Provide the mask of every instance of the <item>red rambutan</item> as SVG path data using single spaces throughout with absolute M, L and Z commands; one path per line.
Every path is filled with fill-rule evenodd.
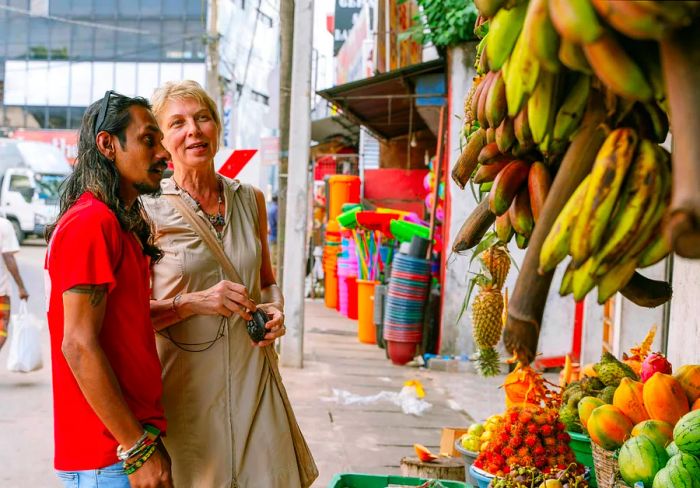
M 544 437 L 548 437 L 552 435 L 554 431 L 553 427 L 550 425 L 543 425 L 541 428 L 541 433 Z
M 514 435 L 514 436 L 510 438 L 509 443 L 510 447 L 517 448 L 521 446 L 523 441 L 522 437 L 518 436 L 519 435 Z
M 527 436 L 526 434 L 524 441 L 527 446 L 532 447 L 537 443 L 538 439 L 536 435 L 532 434 L 528 434 Z

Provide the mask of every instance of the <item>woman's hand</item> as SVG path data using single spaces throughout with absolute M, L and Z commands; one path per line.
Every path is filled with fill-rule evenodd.
M 265 336 L 265 339 L 257 343 L 251 342 L 254 346 L 260 347 L 264 347 L 274 343 L 276 339 L 286 334 L 286 328 L 284 325 L 284 315 L 279 304 L 273 303 L 266 303 L 264 304 L 259 304 L 258 307 L 267 313 L 270 319 L 265 325 L 268 330 Z
M 191 315 L 218 315 L 229 317 L 236 313 L 247 321 L 252 319 L 251 312 L 256 310 L 257 306 L 249 297 L 248 290 L 243 285 L 226 280 L 223 280 L 211 287 L 200 292 L 189 293 L 183 296 L 181 307 L 188 310 Z

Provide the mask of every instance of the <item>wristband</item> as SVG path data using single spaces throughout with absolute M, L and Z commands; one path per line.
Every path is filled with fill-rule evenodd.
M 153 442 L 142 454 L 138 459 L 130 463 L 124 463 L 123 467 L 126 474 L 130 475 L 143 466 L 147 460 L 151 457 L 156 450 L 158 446 Z

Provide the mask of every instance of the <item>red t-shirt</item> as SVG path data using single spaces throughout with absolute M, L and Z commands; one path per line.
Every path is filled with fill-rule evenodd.
M 161 368 L 156 349 L 149 309 L 149 262 L 135 236 L 123 230 L 113 212 L 90 193 L 85 193 L 61 218 L 49 245 L 45 265 L 51 282 L 47 282 L 48 320 L 50 330 L 54 404 L 55 468 L 61 470 L 79 470 L 96 469 L 117 463 L 116 450 L 118 443 L 93 411 L 81 391 L 61 351 L 64 327 L 63 292 L 77 285 L 96 284 L 108 284 L 105 315 L 100 335 L 100 343 L 115 374 L 127 405 L 141 423 L 151 423 L 164 432 L 166 424 L 161 400 L 162 392 Z

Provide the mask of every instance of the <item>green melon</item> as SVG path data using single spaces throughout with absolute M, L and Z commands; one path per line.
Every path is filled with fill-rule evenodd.
M 662 445 L 645 436 L 632 437 L 624 443 L 620 450 L 618 459 L 620 474 L 627 484 L 633 485 L 637 482 L 642 482 L 646 488 L 651 488 L 653 484 L 655 476 L 666 464 L 668 460 L 668 455 Z
M 666 445 L 666 450 L 669 457 L 669 458 L 672 457 L 677 454 L 681 452 L 680 451 L 676 445 L 675 442 L 671 442 L 667 447 Z
M 674 442 L 680 451 L 696 456 L 700 456 L 700 410 L 694 410 L 685 415 L 679 420 L 674 428 Z
M 671 457 L 667 464 L 667 467 L 680 467 L 685 469 L 692 475 L 694 479 L 700 480 L 700 460 L 693 456 L 682 452 L 672 457 Z
M 700 488 L 700 480 L 694 479 L 692 475 L 684 468 L 676 466 L 672 466 L 670 467 L 666 467 L 659 471 L 654 479 L 652 488 Z

